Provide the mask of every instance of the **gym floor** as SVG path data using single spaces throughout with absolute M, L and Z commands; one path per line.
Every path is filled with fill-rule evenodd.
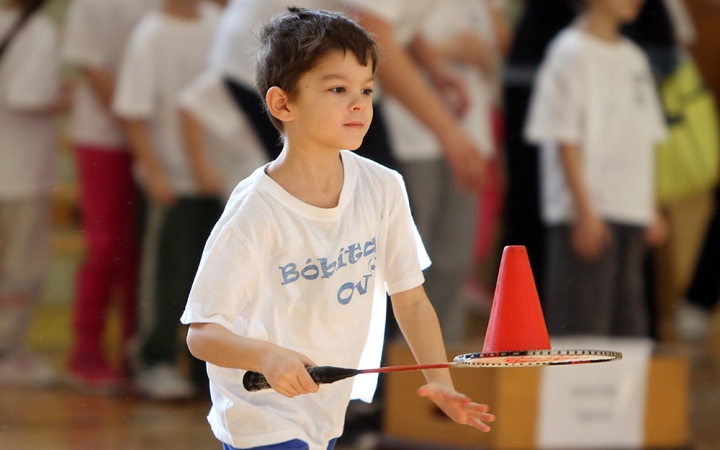
M 210 405 L 208 398 L 169 403 L 147 401 L 131 393 L 118 397 L 101 397 L 85 395 L 62 385 L 48 390 L 37 390 L 0 387 L 0 449 L 25 450 L 97 450 L 139 450 L 143 449 L 164 450 L 220 450 L 220 446 L 211 433 L 205 418 Z M 40 304 L 35 313 L 30 332 L 30 346 L 62 370 L 71 341 L 70 328 L 70 309 L 73 275 L 82 254 L 82 245 L 76 232 L 55 230 L 53 241 L 53 255 L 51 276 Z M 716 316 L 712 333 L 707 343 L 695 346 L 679 346 L 679 350 L 687 355 L 691 363 L 690 412 L 691 441 L 688 448 L 695 450 L 720 450 L 720 325 L 720 316 Z M 106 338 L 111 349 L 117 341 L 119 334 L 115 312 L 110 313 L 110 325 Z M 338 446 L 338 450 L 371 449 L 373 440 L 367 438 L 354 447 Z M 116 360 L 120 355 L 110 354 Z M 480 323 L 476 329 L 484 329 Z

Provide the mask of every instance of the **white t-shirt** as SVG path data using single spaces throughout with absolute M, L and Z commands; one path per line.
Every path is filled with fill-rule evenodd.
M 15 37 L 0 61 L 0 199 L 7 200 L 25 199 L 48 194 L 52 188 L 55 178 L 56 131 L 54 115 L 49 114 L 38 114 L 34 112 L 50 105 L 57 99 L 59 92 L 59 70 L 57 32 L 55 25 L 41 14 L 34 14 Z M 19 17 L 17 11 L 0 8 L 0 37 L 4 37 Z
M 217 72 L 230 77 L 235 81 L 249 87 L 254 86 L 254 73 L 255 57 L 259 42 L 258 33 L 262 25 L 269 21 L 275 15 L 287 11 L 287 7 L 294 6 L 328 10 L 336 10 L 340 9 L 339 0 L 300 0 L 296 1 L 288 0 L 230 0 L 223 14 L 216 37 L 213 43 L 210 59 L 211 65 Z
M 423 284 L 422 270 L 430 264 L 412 219 L 403 182 L 397 173 L 347 151 L 341 151 L 345 178 L 338 206 L 330 209 L 317 208 L 302 202 L 285 191 L 260 168 L 238 185 L 207 243 L 182 319 L 183 323 L 203 322 L 219 324 L 242 336 L 268 341 L 304 354 L 318 364 L 355 368 L 380 364 L 387 293 L 394 294 Z M 328 441 L 341 435 L 346 407 L 351 397 L 372 398 L 376 378 L 365 375 L 322 386 L 318 393 L 289 399 L 271 390 L 249 393 L 242 386 L 244 371 L 208 365 L 213 404 L 208 419 L 217 438 L 240 449 L 299 439 L 309 443 L 311 450 L 325 449 Z
M 187 162 L 177 107 L 177 97 L 180 91 L 207 68 L 207 56 L 219 19 L 219 8 L 214 4 L 203 2 L 200 9 L 200 18 L 196 20 L 186 20 L 170 16 L 160 11 L 150 11 L 140 22 L 130 36 L 120 70 L 113 105 L 114 112 L 121 118 L 147 120 L 156 154 L 175 191 L 181 195 L 193 195 L 196 191 L 194 179 Z M 141 185 L 143 181 L 143 174 L 137 173 Z
M 545 222 L 551 224 L 571 223 L 575 217 L 574 202 L 563 171 L 558 150 L 558 143 L 576 144 L 580 147 L 583 176 L 595 208 L 605 220 L 642 226 L 650 223 L 654 216 L 655 190 L 655 146 L 667 135 L 664 120 L 647 59 L 639 47 L 625 38 L 616 43 L 608 43 L 572 27 L 564 30 L 551 42 L 546 59 L 541 66 L 533 92 L 525 134 L 528 141 L 541 144 L 542 211 Z
M 199 120 L 205 129 L 207 146 L 211 160 L 222 176 L 224 184 L 223 195 L 226 200 L 240 181 L 246 178 L 259 167 L 268 162 L 263 147 L 258 141 L 254 130 L 235 105 L 220 75 L 212 70 L 208 70 L 182 91 L 179 97 L 179 105 Z
M 145 13 L 159 4 L 159 0 L 74 0 L 70 5 L 67 14 L 63 50 L 64 59 L 73 65 L 104 69 L 114 76 L 117 75 L 126 41 L 132 30 Z M 75 142 L 115 151 L 124 149 L 126 144 L 124 135 L 113 117 L 97 98 L 86 79 L 82 77 L 78 82 L 75 94 L 75 104 L 72 112 L 71 135 Z
M 431 44 L 438 44 L 464 31 L 473 32 L 491 47 L 495 45 L 494 29 L 489 5 L 484 1 L 444 0 L 436 3 L 427 14 L 421 28 L 422 33 Z M 385 114 L 395 157 L 402 162 L 429 161 L 443 157 L 442 148 L 434 134 L 426 127 L 394 97 L 387 97 L 384 102 Z M 494 102 L 494 87 L 482 76 L 477 68 L 454 64 L 451 69 L 465 82 L 471 102 L 468 111 L 462 119 L 463 126 L 484 157 L 490 157 L 494 152 L 494 144 L 491 133 L 490 116 Z
M 347 7 L 354 7 L 375 15 L 385 20 L 393 26 L 393 33 L 395 38 L 403 46 L 408 45 L 412 39 L 420 29 L 424 21 L 427 19 L 431 9 L 440 1 L 438 0 L 342 0 L 343 5 Z

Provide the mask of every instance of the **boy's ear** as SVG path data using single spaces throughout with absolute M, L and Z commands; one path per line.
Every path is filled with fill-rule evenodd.
M 283 122 L 289 121 L 293 119 L 293 115 L 290 107 L 287 93 L 282 89 L 276 86 L 272 86 L 266 94 L 266 102 L 268 111 L 277 119 Z

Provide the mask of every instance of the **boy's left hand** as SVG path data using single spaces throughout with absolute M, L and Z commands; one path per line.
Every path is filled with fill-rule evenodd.
M 484 423 L 495 421 L 495 416 L 488 413 L 489 407 L 483 404 L 474 403 L 469 397 L 454 390 L 445 388 L 433 383 L 421 387 L 417 392 L 419 396 L 426 397 L 435 403 L 448 417 L 461 424 L 469 425 L 481 431 L 486 432 L 490 431 L 490 427 Z

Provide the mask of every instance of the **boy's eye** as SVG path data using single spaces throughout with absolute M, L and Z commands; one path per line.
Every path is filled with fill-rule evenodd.
M 337 86 L 330 89 L 331 92 L 337 93 L 341 93 L 345 92 L 345 88 L 341 86 Z
M 374 90 L 370 88 L 366 88 L 368 89 L 363 89 L 362 92 L 365 95 L 371 96 L 373 94 Z

